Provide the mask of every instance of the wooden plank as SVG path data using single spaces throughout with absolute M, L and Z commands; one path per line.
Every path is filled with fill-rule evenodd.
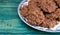
M 17 3 L 23 1 L 21 0 L 0 0 L 0 4 L 1 3 L 9 2 L 7 3 L 11 2 L 12 4 L 12 2 Z
M 0 14 L 2 15 L 6 14 L 4 15 L 18 15 L 17 12 L 17 8 L 12 8 L 4 7 L 6 8 L 2 7 L 4 8 L 0 8 Z
M 0 7 L 18 7 L 19 4 L 17 3 L 0 3 Z

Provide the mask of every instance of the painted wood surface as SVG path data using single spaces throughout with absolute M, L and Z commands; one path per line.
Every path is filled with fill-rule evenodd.
M 24 35 L 39 35 L 37 34 L 42 35 L 57 35 L 55 34 L 59 35 L 60 33 L 49 33 L 36 30 L 28 26 L 20 19 L 18 15 L 17 10 L 19 3 L 23 0 L 0 0 L 0 34 L 4 34 L 3 33 L 7 35 L 11 34 L 12 35 L 17 35 L 17 34 L 21 35 L 19 34 Z

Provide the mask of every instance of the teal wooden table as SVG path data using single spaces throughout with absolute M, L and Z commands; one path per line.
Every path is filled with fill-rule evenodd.
M 38 35 L 36 34 L 45 35 L 59 35 L 60 33 L 49 33 L 36 30 L 28 26 L 20 19 L 18 15 L 17 10 L 19 3 L 23 0 L 0 0 L 0 34 L 4 34 L 3 33 L 7 35 L 9 34 L 14 35 L 12 34 L 17 35 L 17 34 L 21 35 L 19 34 L 24 35 Z

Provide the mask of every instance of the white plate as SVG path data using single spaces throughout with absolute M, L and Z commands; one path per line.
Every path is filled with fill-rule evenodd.
M 28 2 L 28 0 L 24 0 L 19 4 L 18 9 L 18 14 L 22 21 L 28 25 L 29 26 L 35 29 L 47 32 L 60 32 L 60 23 L 53 28 L 48 29 L 48 28 L 41 27 L 35 26 L 33 26 L 28 23 L 27 22 L 26 18 L 22 17 L 21 12 L 20 14 L 21 10 L 20 12 L 20 7 L 22 7 L 28 5 L 29 0 Z

